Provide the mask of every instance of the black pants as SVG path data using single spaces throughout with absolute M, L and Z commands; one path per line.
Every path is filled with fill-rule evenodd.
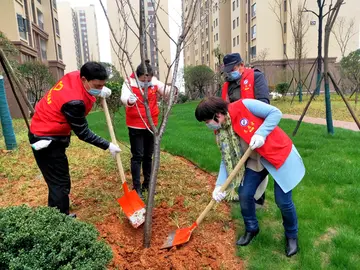
M 33 149 L 34 156 L 38 165 L 47 184 L 49 192 L 48 197 L 48 206 L 58 208 L 60 212 L 69 215 L 69 196 L 71 185 L 69 170 L 68 160 L 65 152 L 68 145 L 64 145 L 63 143 L 58 143 L 53 141 L 48 147 L 37 151 Z
M 149 185 L 151 173 L 152 161 L 152 157 L 154 149 L 154 138 L 152 133 L 146 129 L 135 129 L 129 127 L 129 134 L 131 149 L 132 156 L 131 161 L 131 169 L 133 184 L 133 189 L 140 191 L 141 187 L 140 176 L 141 167 L 142 165 L 144 179 L 143 186 L 142 184 L 143 189 L 147 189 Z

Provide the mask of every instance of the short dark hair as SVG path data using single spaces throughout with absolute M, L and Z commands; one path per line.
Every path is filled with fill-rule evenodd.
M 150 60 L 145 60 L 145 63 L 147 71 L 146 75 L 147 74 L 151 76 L 155 75 L 154 74 L 152 66 L 150 64 Z M 142 63 L 137 67 L 136 72 L 136 74 L 138 77 L 146 74 L 145 73 L 144 65 Z
M 228 110 L 228 102 L 219 97 L 208 97 L 210 98 L 203 99 L 198 105 L 195 111 L 195 115 L 196 119 L 200 122 L 213 119 L 215 114 L 217 113 L 221 113 L 225 115 L 227 114 Z
M 81 67 L 80 72 L 80 77 L 85 77 L 87 81 L 98 79 L 99 80 L 107 80 L 108 78 L 108 73 L 105 67 L 101 64 L 97 62 L 93 62 L 91 61 L 86 63 Z

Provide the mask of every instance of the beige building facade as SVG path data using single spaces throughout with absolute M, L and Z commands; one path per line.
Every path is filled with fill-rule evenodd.
M 19 57 L 18 62 L 22 62 L 36 59 L 43 62 L 48 65 L 50 70 L 57 80 L 63 76 L 65 66 L 63 62 L 63 50 L 60 37 L 60 31 L 56 0 L 2 0 L 0 7 L 0 31 L 4 33 L 13 43 L 19 50 Z M 21 114 L 10 87 L 6 82 L 6 91 L 11 114 L 14 117 L 21 117 Z
M 290 12 L 295 13 L 299 2 L 302 3 L 302 0 L 291 0 L 292 8 L 290 11 L 290 0 L 281 0 L 281 9 L 277 8 L 275 9 L 281 19 L 280 24 L 271 7 L 276 2 L 272 0 L 233 0 L 229 1 L 212 1 L 212 6 L 208 16 L 212 21 L 211 32 L 212 38 L 208 39 L 207 35 L 201 35 L 202 28 L 192 29 L 192 34 L 195 38 L 187 40 L 187 45 L 184 50 L 184 66 L 205 64 L 216 71 L 218 59 L 212 49 L 209 61 L 202 61 L 201 54 L 199 58 L 198 45 L 209 40 L 210 43 L 208 48 L 219 48 L 219 52 L 224 55 L 230 53 L 239 52 L 246 64 L 259 66 L 261 62 L 274 67 L 281 69 L 286 66 L 286 60 L 285 51 L 290 61 L 294 58 L 294 40 L 291 29 L 290 18 Z M 311 65 L 317 57 L 318 29 L 318 21 L 316 16 L 311 13 L 305 13 L 305 17 L 304 22 L 309 28 L 304 38 L 305 42 L 304 51 L 307 60 L 307 64 Z M 359 40 L 360 6 L 357 0 L 348 0 L 341 8 L 338 16 L 354 20 L 354 34 L 350 40 L 347 47 L 346 54 L 359 48 Z M 329 53 L 332 62 L 341 60 L 341 53 L 340 48 L 333 35 L 331 35 Z M 307 1 L 307 9 L 318 12 L 317 1 Z M 183 11 L 187 9 L 190 1 L 188 0 L 183 0 Z M 328 12 L 328 5 L 325 5 L 324 12 Z M 201 13 L 202 4 L 197 12 Z M 201 2 L 205 3 L 208 2 L 204 0 Z M 327 22 L 325 17 L 324 24 Z
M 168 0 L 164 0 L 160 1 L 160 6 L 155 17 L 155 11 L 151 0 L 147 0 L 145 3 L 145 8 L 146 20 L 148 25 L 147 30 L 149 34 L 146 36 L 147 42 L 148 58 L 154 69 L 154 75 L 164 82 L 166 78 L 168 70 L 167 65 L 171 63 L 170 44 L 170 40 L 167 35 L 169 31 Z M 118 10 L 118 7 L 115 0 L 107 0 L 107 11 L 109 19 L 117 41 L 120 41 L 129 53 L 133 68 L 136 68 L 141 62 L 139 40 L 137 36 L 139 31 L 137 27 L 140 7 L 139 9 L 138 2 L 131 1 L 132 7 L 128 6 L 126 1 L 122 12 L 127 18 L 126 23 L 128 26 L 127 34 L 125 32 L 126 27 L 123 19 Z M 112 63 L 120 72 L 123 77 L 129 76 L 132 72 L 131 66 L 127 58 L 122 53 L 111 32 L 110 33 L 111 51 Z M 132 12 L 135 16 L 136 20 L 133 19 Z M 126 41 L 123 39 L 127 36 Z M 172 78 L 169 76 L 168 81 Z M 133 31 L 137 34 L 135 35 L 132 31 Z

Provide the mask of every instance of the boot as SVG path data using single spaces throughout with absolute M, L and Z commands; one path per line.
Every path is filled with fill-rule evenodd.
M 299 251 L 298 240 L 297 238 L 287 238 L 286 236 L 286 252 L 285 252 L 287 257 L 290 257 L 294 255 Z
M 242 236 L 241 237 L 236 243 L 236 245 L 241 246 L 247 246 L 252 240 L 259 232 L 259 229 L 255 230 L 257 231 L 250 232 L 246 231 L 244 235 Z

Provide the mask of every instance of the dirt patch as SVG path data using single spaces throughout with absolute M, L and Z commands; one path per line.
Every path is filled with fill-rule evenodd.
M 327 243 L 331 241 L 337 234 L 337 230 L 334 228 L 328 228 L 324 234 L 317 239 L 314 243 L 315 246 L 317 246 L 323 243 Z
M 230 217 L 230 207 L 224 203 L 217 205 L 193 233 L 189 242 L 179 247 L 174 247 L 169 250 L 159 250 L 169 233 L 179 228 L 184 228 L 190 226 L 207 205 L 211 198 L 211 194 L 215 181 L 215 177 L 199 169 L 193 164 L 182 158 L 174 157 L 166 153 L 162 154 L 161 166 L 157 186 L 156 204 L 154 210 L 151 248 L 143 249 L 143 226 L 135 230 L 128 222 L 116 200 L 121 194 L 121 186 L 116 173 L 114 161 L 110 160 L 107 153 L 85 144 L 73 139 L 72 146 L 68 151 L 70 161 L 72 181 L 71 201 L 72 205 L 72 212 L 76 212 L 79 220 L 93 223 L 99 231 L 101 236 L 112 248 L 114 257 L 108 269 L 224 269 L 243 269 L 243 263 L 235 254 L 235 229 Z M 31 174 L 17 178 L 16 174 L 9 172 L 2 173 L 0 177 L 0 207 L 23 204 L 28 204 L 32 206 L 46 205 L 47 199 L 47 186 L 38 171 L 31 170 Z M 27 153 L 25 162 L 32 166 L 36 166 L 31 154 Z M 130 161 L 128 153 L 123 153 L 122 157 L 125 169 Z M 84 151 L 91 153 L 91 158 L 83 159 Z M 20 151 L 29 151 L 26 145 L 20 145 Z M 11 157 L 20 159 L 24 157 L 19 154 Z M 126 173 L 127 179 L 131 179 L 130 174 Z M 87 161 L 80 164 L 81 160 Z

